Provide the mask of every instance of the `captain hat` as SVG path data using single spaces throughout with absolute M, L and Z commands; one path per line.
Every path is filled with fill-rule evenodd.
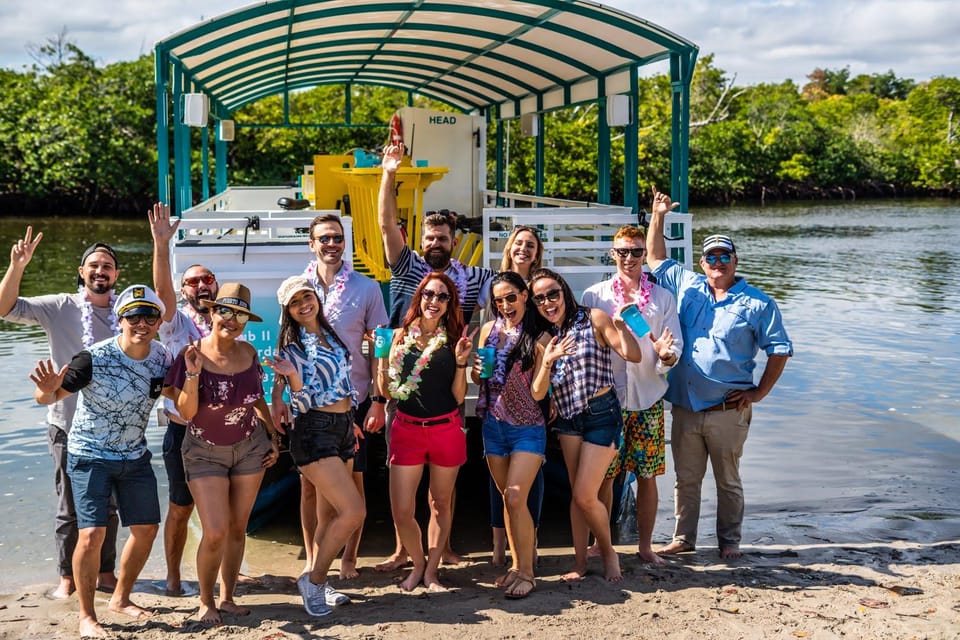
M 117 316 L 121 318 L 136 315 L 148 314 L 151 310 L 163 316 L 165 312 L 165 306 L 158 296 L 150 287 L 140 284 L 135 284 L 126 288 L 117 298 L 114 307 Z

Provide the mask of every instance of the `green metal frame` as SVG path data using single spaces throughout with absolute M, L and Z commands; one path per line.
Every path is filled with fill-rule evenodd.
M 387 1 L 331 5 L 320 0 L 276 0 L 245 8 L 177 33 L 157 44 L 155 51 L 159 199 L 171 203 L 178 214 L 192 204 L 190 127 L 182 124 L 183 94 L 190 92 L 206 93 L 214 120 L 228 119 L 238 108 L 269 96 L 282 95 L 284 111 L 283 123 L 250 123 L 242 127 L 382 127 L 386 124 L 353 123 L 350 87 L 362 83 L 405 90 L 410 104 L 417 93 L 463 112 L 479 112 L 497 121 L 495 186 L 502 191 L 505 175 L 503 106 L 513 109 L 508 119 L 520 116 L 522 103 L 534 99 L 538 115 L 577 104 L 572 99 L 575 84 L 595 80 L 598 124 L 598 202 L 610 203 L 611 130 L 606 121 L 607 78 L 628 71 L 633 119 L 625 128 L 624 205 L 639 208 L 638 169 L 637 75 L 641 66 L 669 58 L 672 94 L 671 193 L 687 211 L 690 84 L 698 51 L 696 45 L 653 24 L 604 6 L 575 0 L 526 0 L 521 4 L 540 8 L 535 16 L 480 2 L 445 0 Z M 344 123 L 289 123 L 289 96 L 292 91 L 332 83 L 346 86 Z M 581 18 L 650 42 L 652 55 L 634 54 L 619 43 L 568 25 Z M 629 62 L 595 70 L 577 54 L 588 46 Z M 215 192 L 227 189 L 226 142 L 214 141 Z M 535 147 L 536 195 L 543 195 L 545 155 L 544 120 Z M 209 197 L 209 135 L 205 127 L 201 133 L 202 197 Z M 569 52 L 522 39 L 533 30 L 544 30 L 551 40 L 571 44 Z M 508 26 L 503 33 L 491 34 L 476 22 L 492 18 Z M 545 97 L 561 90 L 563 106 L 544 109 Z M 436 12 L 464 16 L 454 24 L 433 19 Z M 173 181 L 169 175 L 172 127 Z M 551 68 L 536 64 L 534 60 L 549 60 Z M 380 14 L 400 16 L 390 22 Z M 408 38 L 410 29 L 423 36 Z M 565 25 L 552 20 L 567 17 Z M 470 44 L 493 40 L 485 46 Z M 310 30 L 296 30 L 307 23 Z

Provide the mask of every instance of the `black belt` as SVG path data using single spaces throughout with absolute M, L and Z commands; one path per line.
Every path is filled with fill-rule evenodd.
M 406 418 L 402 418 L 403 421 L 407 423 L 415 426 L 424 427 L 428 427 L 443 424 L 450 422 L 450 419 L 415 420 Z

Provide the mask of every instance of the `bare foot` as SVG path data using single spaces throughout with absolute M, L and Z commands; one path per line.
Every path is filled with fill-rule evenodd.
M 494 585 L 499 588 L 507 588 L 511 586 L 517 578 L 519 574 L 518 569 L 511 569 L 499 577 L 494 581 Z
M 656 553 L 662 555 L 674 555 L 682 553 L 687 553 L 695 551 L 695 547 L 692 545 L 682 541 L 676 540 L 656 551 Z
M 79 619 L 79 634 L 80 638 L 108 638 L 109 636 L 107 632 L 95 618 L 89 617 Z
M 154 615 L 153 611 L 141 608 L 128 599 L 126 602 L 115 602 L 112 597 L 108 606 L 110 611 L 121 614 L 126 615 L 135 619 L 140 619 L 149 618 Z
M 437 580 L 433 580 L 427 581 L 425 579 L 424 583 L 428 591 L 436 593 L 448 592 L 450 589 L 444 586 Z
M 739 559 L 743 557 L 743 554 L 740 550 L 739 545 L 726 545 L 720 547 L 720 555 L 722 559 L 733 560 Z
M 237 580 L 237 584 L 243 586 L 259 586 L 263 585 L 263 581 L 258 577 L 249 576 L 242 574 L 238 574 Z
M 465 559 L 461 556 L 448 547 L 441 555 L 441 563 L 445 565 L 457 565 L 465 562 Z
M 201 603 L 198 613 L 198 620 L 202 623 L 208 625 L 213 625 L 217 626 L 222 625 L 222 618 L 220 612 L 217 608 L 208 606 Z
M 374 566 L 374 570 L 378 572 L 392 572 L 404 567 L 408 564 L 409 560 L 408 556 L 405 554 L 399 554 L 395 553 L 386 560 Z
M 345 560 L 341 559 L 339 577 L 342 580 L 351 580 L 356 578 L 360 575 L 356 567 L 356 560 Z
M 637 556 L 643 562 L 658 565 L 663 565 L 667 562 L 649 547 L 638 549 Z
M 70 597 L 75 591 L 75 584 L 71 576 L 61 576 L 57 588 L 50 593 L 50 597 L 54 599 L 65 599 Z
M 586 576 L 586 571 L 574 570 L 561 576 L 561 581 L 566 582 L 576 582 L 581 580 Z
M 601 551 L 596 543 L 587 548 L 586 557 L 589 559 L 602 557 Z
M 500 567 L 506 565 L 506 556 L 504 550 L 500 550 L 494 549 L 491 558 L 491 564 L 494 566 Z
M 424 570 L 415 567 L 405 579 L 399 583 L 400 589 L 406 592 L 410 592 L 417 588 L 422 582 Z
M 616 551 L 611 547 L 610 551 L 604 555 L 603 560 L 605 577 L 608 582 L 620 582 L 623 578 L 619 561 L 619 557 Z
M 252 612 L 249 608 L 238 605 L 231 600 L 222 600 L 219 604 L 219 609 L 221 612 L 236 616 L 244 616 L 248 615 Z

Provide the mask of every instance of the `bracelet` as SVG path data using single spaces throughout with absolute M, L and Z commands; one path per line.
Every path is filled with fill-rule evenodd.
M 185 378 L 188 379 L 198 378 L 200 375 L 200 371 L 196 371 L 198 372 L 186 372 L 185 374 Z
M 463 363 L 463 364 L 458 363 L 454 366 L 459 369 L 465 369 L 469 366 L 467 363 Z
M 385 396 L 381 395 L 375 395 L 371 396 L 371 401 L 375 403 L 381 404 L 385 404 L 387 403 L 387 399 Z

